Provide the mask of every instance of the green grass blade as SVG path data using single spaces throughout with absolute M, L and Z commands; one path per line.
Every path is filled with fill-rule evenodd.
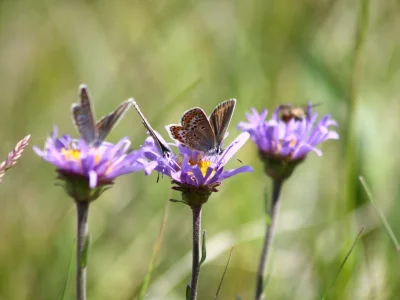
M 352 245 L 341 264 L 337 275 L 335 281 L 336 281 L 340 274 L 343 268 L 347 261 L 353 250 L 356 245 L 356 244 L 361 236 L 364 229 L 365 228 L 361 228 L 361 229 L 355 239 Z
M 361 229 L 355 239 L 351 247 L 347 253 L 339 268 L 338 272 L 333 282 L 332 287 L 334 286 L 336 282 L 340 275 L 340 274 L 344 267 L 347 261 L 356 245 L 363 232 L 364 228 L 361 228 Z M 324 300 L 327 294 L 327 292 L 322 298 L 322 300 Z
M 75 239 L 72 245 L 71 255 L 70 256 L 68 270 L 65 282 L 59 299 L 61 300 L 65 300 L 64 299 L 68 285 L 70 276 L 71 270 L 73 263 L 72 264 L 75 251 Z
M 217 298 L 219 294 L 223 281 L 229 265 L 232 254 L 234 248 L 232 247 L 230 252 L 229 257 L 227 262 L 223 273 L 217 290 L 216 293 L 214 300 L 217 300 Z
M 138 298 L 139 300 L 143 300 L 144 299 L 148 289 L 150 282 L 152 273 L 153 273 L 155 262 L 159 252 L 161 245 L 164 230 L 168 215 L 170 202 L 166 201 L 165 207 L 157 238 L 153 248 L 153 251 L 150 262 L 148 266 L 147 272 L 144 278 L 142 286 L 140 290 Z
M 186 289 L 186 295 L 185 293 L 186 297 L 186 300 L 190 300 L 190 286 L 191 285 L 187 284 Z
M 382 211 L 380 210 L 375 201 L 371 191 L 366 182 L 363 176 L 360 176 L 359 179 L 372 205 L 376 211 L 388 234 L 397 252 L 400 252 L 400 245 L 396 237 L 387 220 Z

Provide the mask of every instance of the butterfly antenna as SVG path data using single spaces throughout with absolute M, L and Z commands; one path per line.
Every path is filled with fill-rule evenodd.
M 319 102 L 315 104 L 311 104 L 312 109 L 313 108 L 321 105 L 325 103 L 322 102 Z

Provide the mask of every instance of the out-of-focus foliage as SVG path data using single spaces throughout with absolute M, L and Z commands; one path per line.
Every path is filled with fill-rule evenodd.
M 0 2 L 0 102 L 1 154 L 4 158 L 20 137 L 31 133 L 31 144 L 41 146 L 55 123 L 62 133 L 78 134 L 72 125 L 70 107 L 77 99 L 77 88 L 80 83 L 88 83 L 98 117 L 107 113 L 128 97 L 134 97 L 156 130 L 166 135 L 164 125 L 177 122 L 183 111 L 194 106 L 201 106 L 208 113 L 221 101 L 234 97 L 238 100 L 228 139 L 232 140 L 237 133 L 234 127 L 251 107 L 272 109 L 280 103 L 304 104 L 309 100 L 324 103 L 316 108 L 321 114 L 330 113 L 338 122 L 341 136 L 346 137 L 346 123 L 358 7 L 356 1 L 262 1 L 73 1 L 14 1 Z M 323 144 L 323 158 L 311 154 L 283 187 L 282 204 L 270 267 L 271 276 L 267 290 L 270 299 L 320 299 L 328 292 L 326 299 L 397 299 L 400 292 L 398 258 L 374 211 L 370 207 L 357 181 L 346 182 L 344 157 L 346 143 L 343 139 Z M 58 300 L 66 280 L 75 230 L 75 213 L 73 203 L 54 182 L 55 169 L 27 150 L 16 167 L 7 173 L 0 186 L 0 299 Z M 395 0 L 371 1 L 370 21 L 365 51 L 365 67 L 360 88 L 360 103 L 357 113 L 357 161 L 352 167 L 366 177 L 395 232 L 400 236 L 400 163 L 398 129 L 400 125 L 400 47 L 398 31 L 400 24 L 400 4 Z M 134 299 L 146 272 L 167 199 L 180 196 L 169 191 L 171 183 L 165 178 L 156 184 L 156 174 L 149 177 L 136 173 L 118 179 L 115 186 L 92 205 L 89 221 L 93 241 L 89 259 L 88 289 L 89 299 Z M 203 226 L 208 231 L 207 258 L 200 276 L 199 299 L 213 299 L 231 247 L 236 246 L 218 299 L 234 299 L 236 294 L 247 300 L 253 297 L 257 264 L 264 228 L 264 194 L 270 192 L 270 181 L 263 174 L 254 146 L 249 142 L 237 155 L 244 163 L 252 165 L 256 171 L 227 180 L 204 207 Z M 169 209 L 164 238 L 148 292 L 149 299 L 182 299 L 190 277 L 191 213 L 185 205 L 173 204 Z M 129 135 L 135 148 L 143 143 L 146 133 L 135 111 L 131 109 L 110 136 L 110 142 Z M 334 285 L 337 271 L 360 227 L 365 227 L 364 234 Z M 347 199 L 345 189 L 352 184 L 357 191 L 355 199 Z M 67 289 L 66 299 L 74 299 L 73 279 Z

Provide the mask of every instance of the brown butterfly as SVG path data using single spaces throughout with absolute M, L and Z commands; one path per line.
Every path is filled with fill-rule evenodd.
M 185 112 L 181 119 L 181 124 L 176 124 L 168 125 L 167 128 L 171 137 L 172 138 L 179 141 L 183 145 L 191 149 L 197 150 L 209 154 L 221 154 L 222 151 L 221 144 L 224 138 L 235 108 L 236 101 L 234 98 L 223 102 L 217 106 L 208 118 L 203 110 L 199 107 L 193 108 Z
M 103 117 L 97 123 L 95 120 L 93 107 L 89 95 L 87 85 L 80 85 L 79 90 L 80 103 L 73 103 L 72 108 L 73 120 L 81 136 L 88 144 L 92 144 L 96 146 L 102 143 L 102 142 L 116 125 L 133 103 L 133 99 L 130 99 L 121 103 L 113 112 Z

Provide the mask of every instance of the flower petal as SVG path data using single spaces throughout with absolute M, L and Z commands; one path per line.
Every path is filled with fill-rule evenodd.
M 89 185 L 91 189 L 95 188 L 97 184 L 98 177 L 96 172 L 92 170 L 90 170 L 88 176 L 89 174 Z
M 225 165 L 235 154 L 244 144 L 248 139 L 250 136 L 250 134 L 246 132 L 243 132 L 229 145 L 221 155 L 221 157 L 218 162 L 219 165 Z
M 242 167 L 235 169 L 227 171 L 222 173 L 221 180 L 223 180 L 233 176 L 240 173 L 247 172 L 253 172 L 253 171 L 252 167 L 248 166 L 242 166 Z

